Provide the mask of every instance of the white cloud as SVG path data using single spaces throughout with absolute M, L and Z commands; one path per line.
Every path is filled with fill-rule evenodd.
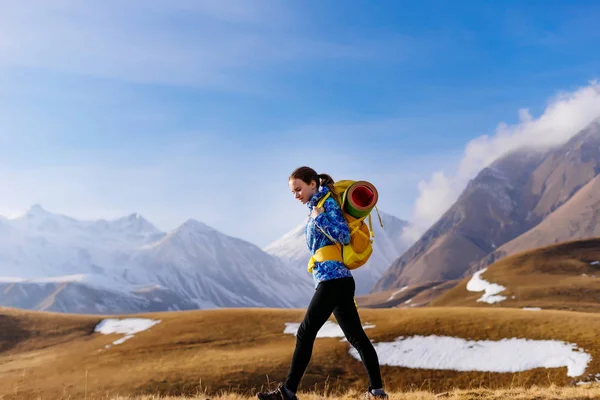
M 439 171 L 432 174 L 430 181 L 420 181 L 418 184 L 419 195 L 418 199 L 415 203 L 411 223 L 404 232 L 404 236 L 409 242 L 413 242 L 417 240 L 432 221 L 437 220 L 441 214 L 440 211 L 444 204 L 451 204 L 454 200 L 454 191 L 451 185 L 451 180 L 446 177 L 444 172 Z
M 568 93 L 564 92 L 551 99 L 543 113 L 536 119 L 525 109 L 519 110 L 519 123 L 512 125 L 501 123 L 493 136 L 484 135 L 472 140 L 466 145 L 463 156 L 454 175 L 449 175 L 444 171 L 435 172 L 428 181 L 419 182 L 419 195 L 414 204 L 411 230 L 407 232 L 407 240 L 416 241 L 452 205 L 466 185 L 479 171 L 504 154 L 522 147 L 530 147 L 538 149 L 548 148 L 563 143 L 600 117 L 600 84 L 594 80 L 589 85 Z

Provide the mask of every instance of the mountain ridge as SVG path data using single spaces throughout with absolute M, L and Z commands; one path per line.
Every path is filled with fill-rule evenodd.
M 516 238 L 535 227 L 572 197 L 600 172 L 600 125 L 595 121 L 587 127 L 562 144 L 541 151 L 530 148 L 522 148 L 505 154 L 480 171 L 467 185 L 458 198 L 440 218 L 403 254 L 397 258 L 374 287 L 372 293 L 432 281 L 459 279 L 477 269 L 476 265 L 504 244 Z

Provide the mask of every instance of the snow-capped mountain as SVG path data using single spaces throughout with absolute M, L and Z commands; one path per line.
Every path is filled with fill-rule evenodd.
M 402 236 L 403 230 L 408 226 L 408 222 L 386 213 L 379 211 L 383 225 L 382 229 L 376 212 L 371 213 L 374 235 L 373 254 L 366 264 L 352 272 L 355 278 L 357 295 L 367 294 L 375 283 L 394 260 L 398 258 L 411 245 Z M 302 271 L 304 280 L 312 282 L 312 277 L 307 271 L 307 262 L 310 257 L 305 238 L 305 223 L 302 223 L 279 239 L 267 245 L 263 250 L 268 253 L 278 257 L 285 263 L 290 264 L 294 270 Z
M 132 266 L 128 279 L 137 274 L 142 274 L 134 281 L 139 281 L 144 277 L 172 289 L 198 303 L 202 307 L 244 307 L 257 306 L 290 307 L 307 305 L 313 290 L 310 284 L 301 280 L 298 273 L 288 268 L 278 259 L 266 253 L 256 246 L 246 241 L 225 235 L 202 223 L 191 219 L 158 241 L 142 248 L 130 261 Z
M 0 276 L 10 276 L 24 278 L 36 278 L 79 274 L 84 273 L 102 273 L 119 265 L 121 253 L 130 253 L 140 246 L 164 236 L 152 224 L 140 217 L 135 218 L 131 216 L 111 221 L 82 221 L 69 217 L 48 212 L 39 205 L 35 205 L 18 217 L 11 219 L 4 219 L 2 223 L 5 229 L 0 228 Z
M 70 217 L 51 213 L 36 204 L 17 218 L 0 218 L 0 305 L 62 312 L 113 313 L 223 307 L 306 307 L 314 289 L 311 283 L 302 280 L 299 273 L 251 243 L 225 235 L 195 220 L 189 220 L 171 232 L 161 232 L 137 213 L 114 220 L 81 221 Z

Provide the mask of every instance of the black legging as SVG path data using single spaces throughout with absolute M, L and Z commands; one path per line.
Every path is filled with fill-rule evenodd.
M 289 373 L 285 385 L 291 391 L 296 392 L 301 379 L 309 363 L 312 353 L 314 341 L 318 332 L 328 319 L 332 312 L 350 344 L 357 350 L 366 369 L 370 380 L 370 388 L 382 388 L 378 357 L 372 344 L 363 330 L 359 315 L 354 302 L 355 286 L 354 278 L 349 277 L 325 281 L 319 283 L 297 333 L 296 345 Z

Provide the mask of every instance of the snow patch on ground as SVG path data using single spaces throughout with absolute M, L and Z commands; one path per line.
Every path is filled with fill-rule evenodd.
M 394 299 L 396 295 L 402 292 L 408 288 L 408 286 L 405 286 L 403 287 L 397 291 L 396 291 L 385 301 L 390 301 Z
M 503 301 L 508 297 L 505 296 L 496 295 L 507 288 L 497 284 L 491 283 L 481 278 L 482 273 L 488 269 L 484 268 L 474 274 L 467 284 L 466 288 L 468 291 L 479 292 L 484 291 L 484 294 L 476 301 L 481 302 L 485 302 L 491 304 Z
M 161 320 L 155 320 L 140 318 L 115 319 L 110 318 L 102 320 L 96 327 L 94 331 L 104 334 L 125 334 L 122 338 L 115 340 L 111 345 L 118 345 L 132 338 L 137 333 L 144 331 L 161 322 Z M 110 348 L 111 344 L 105 346 L 105 348 Z
M 399 366 L 411 368 L 465 371 L 508 372 L 518 372 L 541 367 L 548 368 L 567 367 L 567 373 L 569 377 L 582 376 L 592 357 L 574 344 L 553 340 L 533 340 L 517 338 L 503 339 L 498 341 L 486 340 L 467 340 L 455 337 L 431 335 L 425 336 L 400 337 L 393 342 L 374 343 L 381 365 Z M 349 351 L 354 358 L 360 360 L 358 352 L 352 347 Z

